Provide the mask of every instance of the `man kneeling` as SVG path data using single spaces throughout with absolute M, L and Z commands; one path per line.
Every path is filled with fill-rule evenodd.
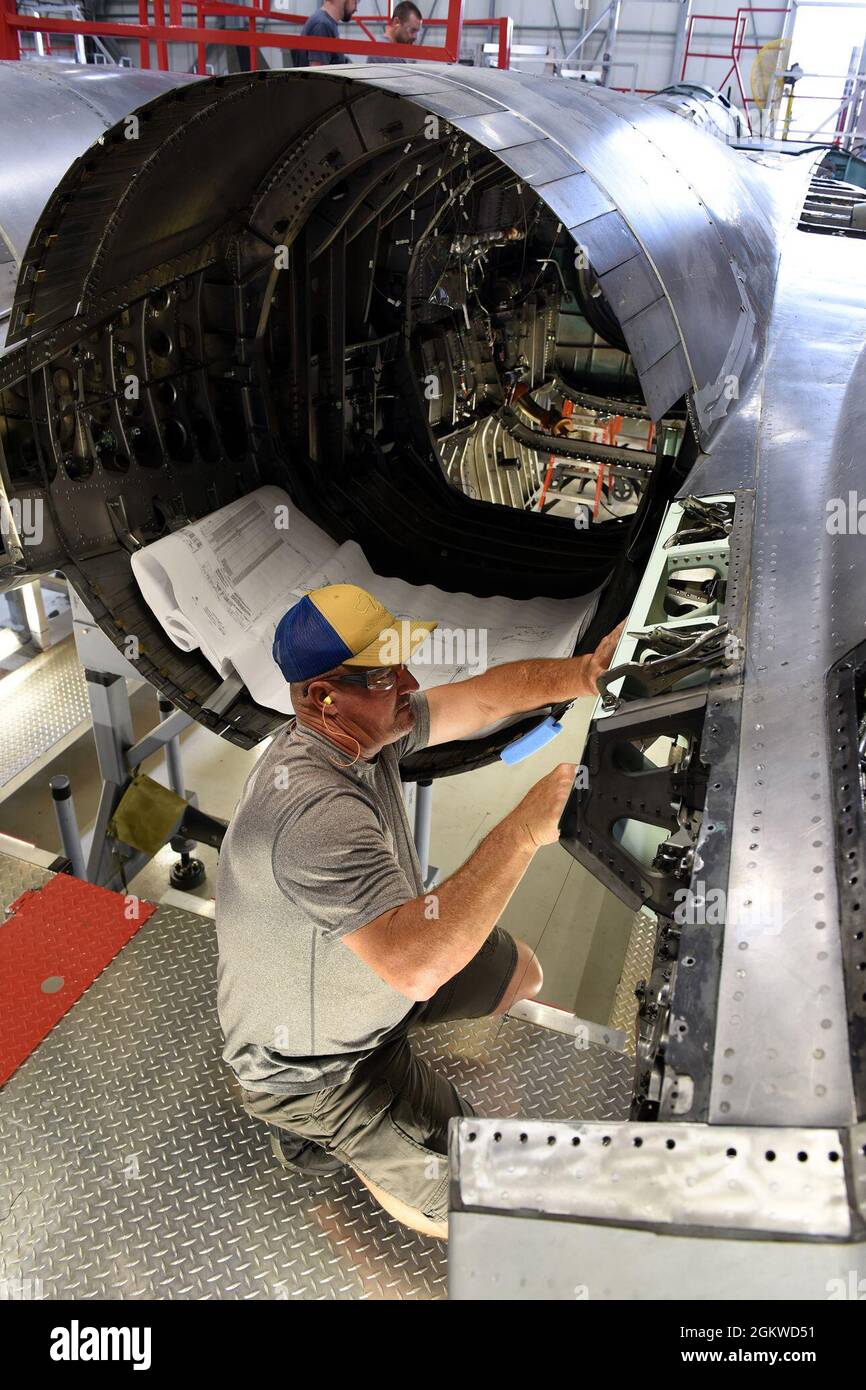
M 450 1117 L 474 1113 L 450 1082 L 413 1054 L 406 1034 L 410 1025 L 499 1014 L 540 990 L 543 975 L 531 948 L 496 924 L 538 848 L 558 839 L 558 823 L 575 772 L 565 763 L 539 781 L 432 897 L 426 891 L 404 807 L 399 760 L 415 750 L 472 735 L 510 716 L 597 692 L 596 679 L 609 666 L 618 633 L 612 634 L 588 657 L 513 662 L 423 693 L 405 664 L 436 623 L 398 623 L 368 592 L 351 585 L 331 585 L 305 595 L 278 623 L 273 656 L 290 684 L 295 717 L 278 733 L 248 779 L 221 849 L 216 915 L 220 957 L 218 1007 L 226 1042 L 224 1057 L 241 1084 L 246 1110 L 274 1127 L 274 1150 L 285 1165 L 314 1173 L 349 1164 L 385 1209 L 415 1230 L 443 1238 L 447 1235 L 447 1130 Z

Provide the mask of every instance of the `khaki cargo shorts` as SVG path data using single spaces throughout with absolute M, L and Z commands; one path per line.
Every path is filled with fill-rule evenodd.
M 302 1096 L 288 1096 L 242 1090 L 244 1106 L 254 1117 L 317 1143 L 377 1185 L 433 1221 L 445 1221 L 448 1208 L 447 1128 L 450 1119 L 476 1113 L 448 1080 L 412 1052 L 406 1030 L 419 1024 L 482 1017 L 493 1012 L 502 1000 L 517 963 L 517 947 L 511 935 L 497 926 L 472 960 L 428 1000 L 411 1009 L 399 1031 L 363 1060 L 345 1083 Z

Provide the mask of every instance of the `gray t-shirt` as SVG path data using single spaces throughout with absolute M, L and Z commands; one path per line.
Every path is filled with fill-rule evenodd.
M 360 760 L 351 767 L 336 767 L 350 758 L 320 734 L 291 723 L 281 729 L 248 778 L 221 848 L 216 899 L 216 923 L 219 949 L 218 1010 L 226 1045 L 222 1055 L 245 1088 L 298 1095 L 344 1082 L 357 1064 L 385 1039 L 414 1007 L 342 942 L 341 937 L 425 892 L 420 867 L 406 815 L 398 766 L 401 756 L 425 746 L 430 732 L 427 698 L 419 690 L 410 696 L 415 729 L 370 761 Z

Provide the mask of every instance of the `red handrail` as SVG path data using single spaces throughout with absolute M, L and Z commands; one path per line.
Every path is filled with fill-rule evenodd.
M 718 85 L 720 92 L 732 74 L 736 77 L 745 116 L 751 133 L 751 121 L 747 105 L 754 100 L 746 96 L 738 59 L 744 51 L 759 51 L 762 45 L 745 43 L 745 29 L 748 16 L 760 13 L 788 14 L 790 6 L 771 6 L 764 7 L 740 6 L 734 15 L 693 13 L 689 17 L 680 80 L 685 80 L 686 68 L 690 58 L 698 57 L 721 61 L 730 60 L 730 65 Z M 733 22 L 730 53 L 696 50 L 691 47 L 695 23 L 698 19 L 716 23 Z
M 197 45 L 196 69 L 204 76 L 206 45 L 228 45 L 249 49 L 255 67 L 259 48 L 293 49 L 369 57 L 406 57 L 406 45 L 374 40 L 364 21 L 386 23 L 389 16 L 355 17 L 367 38 L 326 38 L 258 31 L 257 22 L 262 19 L 285 25 L 302 26 L 308 17 L 273 10 L 261 0 L 253 0 L 252 6 L 232 3 L 227 0 L 169 0 L 169 18 L 166 24 L 165 0 L 153 0 L 153 21 L 150 17 L 149 0 L 138 0 L 138 22 L 63 19 L 46 15 L 18 15 L 15 0 L 0 0 L 0 59 L 17 59 L 21 57 L 20 36 L 23 31 L 138 40 L 140 67 L 150 68 L 150 45 L 154 43 L 159 70 L 169 71 L 169 45 L 179 43 Z M 463 20 L 464 0 L 449 0 L 447 18 L 423 21 L 427 26 L 445 28 L 443 44 L 426 46 L 417 54 L 426 60 L 450 63 L 458 61 L 463 24 L 490 28 L 499 33 L 498 66 L 509 67 L 514 22 L 509 18 Z M 247 31 L 206 28 L 205 19 L 212 15 L 229 15 L 247 18 Z M 195 24 L 183 24 L 183 6 L 195 11 Z

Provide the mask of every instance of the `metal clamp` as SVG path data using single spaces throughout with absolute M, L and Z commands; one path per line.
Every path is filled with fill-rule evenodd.
M 697 667 L 712 667 L 730 664 L 733 659 L 728 650 L 729 625 L 727 620 L 707 627 L 695 624 L 686 628 L 655 627 L 644 632 L 629 632 L 629 636 L 639 638 L 658 649 L 659 655 L 647 657 L 645 661 L 631 661 L 610 669 L 598 677 L 597 682 L 604 710 L 616 710 L 623 703 L 623 697 L 612 692 L 610 688 L 614 681 L 631 676 L 641 687 L 639 698 L 648 697 L 671 689 L 684 674 Z
M 732 533 L 734 509 L 731 503 L 712 503 L 695 496 L 690 496 L 682 499 L 681 504 L 684 517 L 694 522 L 694 526 L 671 535 L 664 543 L 665 550 L 691 543 L 727 538 Z

